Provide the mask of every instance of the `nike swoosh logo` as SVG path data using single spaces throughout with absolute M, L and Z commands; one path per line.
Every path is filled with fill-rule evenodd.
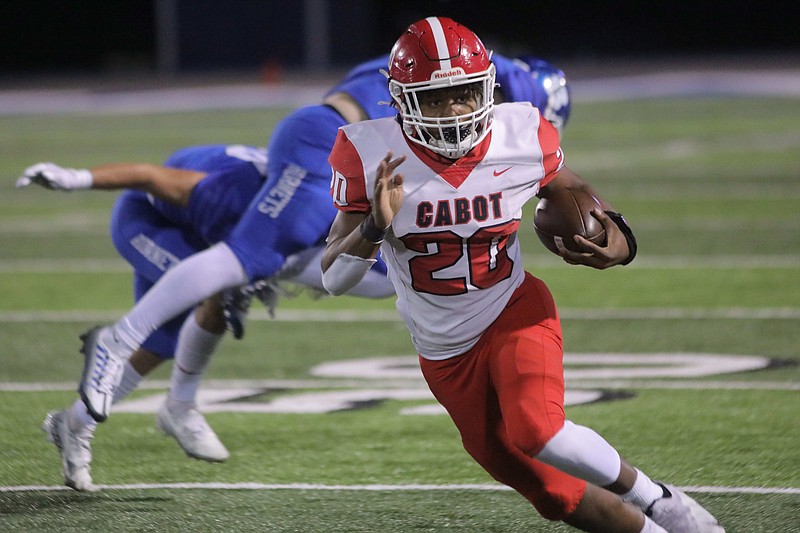
M 499 171 L 498 170 L 494 170 L 493 172 L 493 176 L 496 177 L 497 177 L 503 174 L 512 168 L 513 168 L 513 165 L 509 167 Z

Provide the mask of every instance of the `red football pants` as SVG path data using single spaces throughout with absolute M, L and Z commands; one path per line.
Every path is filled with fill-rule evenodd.
M 515 489 L 531 502 L 543 517 L 561 521 L 572 513 L 582 498 L 586 488 L 586 482 L 568 475 L 533 458 L 561 428 L 565 422 L 562 335 L 557 310 L 550 291 L 542 281 L 527 273 L 525 279 L 501 314 L 483 334 L 477 344 L 463 355 L 436 362 L 419 357 L 422 372 L 433 394 L 446 409 L 460 432 L 464 448 L 496 480 Z

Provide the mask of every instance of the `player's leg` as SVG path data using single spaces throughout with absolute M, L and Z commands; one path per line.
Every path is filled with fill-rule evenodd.
M 652 481 L 646 474 L 619 458 L 617 452 L 602 437 L 592 430 L 566 421 L 562 428 L 535 458 L 540 459 L 546 458 L 548 464 L 556 465 L 560 470 L 593 479 L 595 483 L 641 510 L 652 520 L 668 531 L 684 531 L 698 533 L 723 533 L 724 529 L 711 514 L 694 500 L 675 487 Z M 608 483 L 614 472 L 619 472 L 615 481 Z
M 485 334 L 495 348 L 489 363 L 491 375 L 507 430 L 514 445 L 523 452 L 563 471 L 601 487 L 608 487 L 627 492 L 636 477 L 635 472 L 624 467 L 617 451 L 592 430 L 566 421 L 563 404 L 564 396 L 562 337 L 560 325 L 554 301 L 544 283 L 527 274 L 526 279 L 517 290 L 504 311 Z M 660 495 L 661 491 L 657 485 L 650 483 L 650 488 Z
M 79 491 L 92 491 L 97 490 L 91 478 L 91 465 L 92 457 L 91 442 L 98 424 L 90 414 L 82 400 L 78 397 L 69 408 L 48 413 L 42 426 L 47 435 L 47 440 L 54 443 L 58 448 L 62 461 L 62 472 L 67 486 Z M 137 387 L 141 379 L 161 363 L 164 359 L 145 349 L 139 349 L 131 357 L 125 366 L 120 384 L 115 390 L 114 403 L 118 402 Z
M 225 332 L 225 322 L 222 312 L 220 296 L 206 300 L 187 317 L 180 329 L 167 399 L 159 410 L 157 417 L 157 426 L 161 431 L 175 439 L 189 457 L 215 462 L 225 461 L 229 457 L 229 453 L 198 408 L 197 403 L 198 388 L 212 355 Z
M 47 435 L 47 439 L 58 447 L 62 462 L 62 472 L 67 486 L 80 491 L 91 491 L 96 490 L 91 478 L 91 465 L 92 457 L 91 442 L 98 425 L 79 396 L 67 409 L 48 413 L 42 426 Z M 142 378 L 162 363 L 165 359 L 143 348 L 136 351 L 125 364 L 119 386 L 115 389 L 113 403 L 119 402 L 137 387 Z
M 560 325 L 550 293 L 544 283 L 528 275 L 503 313 L 487 332 L 498 348 L 491 360 L 491 372 L 506 426 L 514 445 L 525 453 L 562 471 L 614 492 L 643 511 L 670 508 L 669 519 L 653 514 L 654 520 L 663 526 L 691 527 L 693 531 L 718 531 L 716 521 L 705 511 L 691 511 L 689 498 L 681 500 L 686 504 L 680 509 L 674 504 L 679 498 L 675 498 L 660 485 L 621 459 L 618 452 L 602 437 L 590 428 L 575 424 L 565 419 L 563 407 L 564 390 Z M 676 517 L 679 513 L 682 517 L 680 522 Z
M 126 253 L 142 261 L 142 270 L 149 278 L 151 272 L 156 274 L 158 281 L 137 303 L 133 309 L 112 327 L 97 328 L 84 335 L 83 353 L 87 357 L 80 388 L 81 396 L 95 419 L 101 422 L 108 416 L 115 389 L 121 378 L 124 361 L 161 325 L 191 308 L 203 299 L 227 287 L 244 283 L 246 279 L 235 256 L 224 245 L 193 254 L 189 253 L 203 248 L 206 244 L 177 228 L 167 226 L 164 233 L 174 238 L 175 249 L 168 248 L 136 228 L 141 220 L 127 216 L 127 211 L 123 209 L 117 224 L 112 224 L 112 235 L 119 234 L 113 241 L 123 256 L 130 261 Z M 121 198 L 132 195 L 143 211 L 148 206 L 147 197 L 127 190 Z M 176 247 L 185 246 L 187 255 Z M 153 217 L 161 216 L 154 212 L 146 214 Z M 117 226 L 122 229 L 115 233 Z
M 616 495 L 568 475 L 525 454 L 513 444 L 507 433 L 498 402 L 490 383 L 488 366 L 489 352 L 480 344 L 462 356 L 442 361 L 431 361 L 420 359 L 423 374 L 433 393 L 447 410 L 460 432 L 465 449 L 493 478 L 513 488 L 530 501 L 541 515 L 550 520 L 561 520 L 586 531 L 613 531 L 621 533 L 660 532 L 664 531 L 648 521 L 643 513 L 633 506 L 625 503 Z
M 591 484 L 587 484 L 586 492 L 574 512 L 564 519 L 564 522 L 584 531 L 621 531 L 630 531 L 636 533 L 668 533 L 668 531 L 648 517 L 644 516 L 640 510 L 632 505 L 622 500 L 615 494 Z
M 42 427 L 47 432 L 48 440 L 55 443 L 59 450 L 62 460 L 62 470 L 66 485 L 81 491 L 90 491 L 95 489 L 91 476 L 91 468 L 92 454 L 90 445 L 97 427 L 97 422 L 90 413 L 80 396 L 71 406 L 63 410 L 49 413 Z M 122 365 L 122 375 L 118 386 L 114 389 L 112 403 L 115 404 L 121 401 L 137 388 L 142 379 L 164 361 L 171 358 L 174 351 L 178 332 L 181 323 L 179 319 L 166 324 L 156 332 Z M 152 282 L 144 277 L 138 272 L 134 272 L 134 296 L 136 300 L 152 286 Z
M 143 194 L 127 191 L 122 194 L 116 203 L 111 217 L 111 236 L 118 251 L 134 268 L 134 298 L 138 301 L 153 285 L 171 263 L 196 251 L 198 244 L 190 242 L 182 232 L 173 227 L 155 212 Z M 87 407 L 83 394 L 69 408 L 48 414 L 43 425 L 49 439 L 56 444 L 61 455 L 64 476 L 67 485 L 78 490 L 93 490 L 90 468 L 92 458 L 90 443 L 96 428 L 96 418 Z M 164 360 L 172 357 L 182 319 L 178 318 L 157 331 L 128 359 L 119 364 L 119 383 L 109 394 L 109 404 L 119 402 L 137 387 L 141 379 Z
M 115 403 L 135 389 L 141 379 L 155 364 L 155 360 L 176 359 L 169 394 L 191 401 L 173 403 L 166 402 L 159 411 L 156 422 L 158 428 L 175 439 L 188 455 L 210 461 L 219 461 L 227 458 L 228 452 L 195 407 L 195 395 L 204 371 L 225 330 L 219 298 L 215 297 L 197 307 L 197 313 L 184 312 L 164 323 L 148 337 L 126 363 L 122 379 L 114 391 Z M 206 245 L 193 235 L 176 227 L 138 198 L 132 201 L 136 204 L 136 217 L 126 217 L 119 220 L 134 219 L 136 223 L 112 224 L 112 233 L 117 250 L 136 270 L 134 281 L 134 297 L 137 302 L 141 301 L 168 269 L 158 258 L 163 257 L 175 258 L 171 265 L 196 253 Z M 201 317 L 197 322 L 195 316 Z
M 221 340 L 226 329 L 225 322 L 221 309 L 221 299 L 219 295 L 203 301 L 187 318 L 181 326 L 170 385 L 169 398 L 174 401 L 189 402 L 195 402 L 201 378 L 205 371 L 216 347 Z
M 156 418 L 156 425 L 163 433 L 174 438 L 184 451 L 191 457 L 214 462 L 224 461 L 230 454 L 197 408 L 196 395 L 201 379 L 210 359 L 225 331 L 225 325 L 221 310 L 219 296 L 205 301 L 192 313 L 184 313 L 164 324 L 146 339 L 142 346 L 126 361 L 123 376 L 114 393 L 114 403 L 119 402 L 137 387 L 142 378 L 163 361 L 175 358 L 167 400 L 161 405 Z M 152 287 L 152 282 L 142 279 L 137 273 L 135 277 L 135 295 L 137 300 Z M 82 402 L 76 402 L 73 410 L 85 410 L 84 419 L 91 418 Z M 163 232 L 157 240 L 164 243 Z
M 78 490 L 94 490 L 90 473 L 90 465 L 92 460 L 90 442 L 96 428 L 96 421 L 80 398 L 66 409 L 48 414 L 42 427 L 47 433 L 48 440 L 54 442 L 58 448 L 61 456 L 64 477 L 67 485 Z M 152 232 L 159 225 L 148 223 L 150 210 L 142 200 L 145 196 L 134 193 L 123 193 L 117 201 L 111 216 L 112 239 L 122 255 L 134 267 L 134 292 L 145 290 L 149 283 L 148 279 L 136 269 L 146 267 L 150 262 L 135 258 L 134 248 L 129 241 L 133 236 Z M 119 378 L 127 383 L 137 384 L 142 374 L 132 366 L 144 356 L 137 353 L 131 364 L 119 365 Z M 107 402 L 109 406 L 114 398 L 110 393 Z M 144 371 L 147 365 L 143 362 L 140 370 Z
M 82 350 L 86 359 L 80 390 L 83 398 L 96 420 L 104 421 L 110 410 L 110 400 L 121 376 L 122 364 L 158 327 L 199 303 L 204 299 L 228 288 L 245 284 L 248 280 L 238 259 L 224 243 L 219 243 L 181 261 L 171 268 L 136 306 L 113 325 L 91 330 L 82 336 L 83 342 Z
M 586 483 L 562 473 L 551 467 L 535 461 L 512 445 L 504 426 L 496 396 L 489 380 L 489 370 L 480 343 L 467 353 L 449 359 L 438 361 L 419 359 L 423 375 L 432 393 L 447 411 L 459 431 L 464 448 L 494 479 L 515 489 L 528 499 L 545 518 L 552 519 L 563 519 L 574 511 L 583 495 Z

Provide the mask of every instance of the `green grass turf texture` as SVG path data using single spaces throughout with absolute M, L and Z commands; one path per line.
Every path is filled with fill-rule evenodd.
M 583 310 L 794 310 L 788 318 L 729 318 L 610 319 L 564 318 L 567 352 L 698 352 L 764 355 L 794 364 L 800 362 L 800 133 L 800 106 L 793 99 L 719 98 L 575 105 L 563 144 L 569 167 L 593 182 L 632 223 L 640 242 L 640 255 L 632 266 L 602 272 L 566 266 L 539 244 L 530 227 L 533 204 L 527 210 L 521 234 L 527 267 L 550 285 L 564 314 Z M 15 191 L 12 182 L 27 165 L 44 160 L 79 168 L 118 160 L 159 162 L 180 145 L 215 142 L 266 143 L 270 129 L 287 110 L 256 110 L 126 116 L 0 117 L 0 314 L 0 382 L 9 383 L 53 382 L 67 385 L 59 390 L 0 393 L 0 486 L 61 485 L 59 458 L 38 427 L 45 412 L 69 404 L 82 365 L 76 336 L 95 322 L 81 317 L 53 321 L 15 320 L 28 311 L 97 312 L 111 319 L 131 304 L 130 275 L 107 239 L 107 219 L 114 194 L 95 192 L 65 194 L 35 189 Z M 216 413 L 207 417 L 233 454 L 225 465 L 188 460 L 173 442 L 155 432 L 152 415 L 119 413 L 101 426 L 93 443 L 95 482 L 104 484 L 222 482 L 338 484 L 491 484 L 490 478 L 462 451 L 456 431 L 446 416 L 404 416 L 398 411 L 415 402 L 388 401 L 365 409 L 316 415 Z M 542 520 L 514 491 L 392 491 L 149 489 L 80 494 L 72 491 L 0 492 L 0 529 L 10 531 L 177 531 L 527 532 L 571 530 Z M 597 429 L 627 457 L 655 477 L 691 486 L 799 488 L 800 395 L 796 389 L 636 388 L 631 399 L 568 407 L 569 418 Z M 312 365 L 331 360 L 412 353 L 406 330 L 396 319 L 366 323 L 314 321 L 251 321 L 244 340 L 225 339 L 208 373 L 210 379 L 307 379 Z M 724 521 L 729 533 L 800 531 L 800 494 L 699 494 L 694 496 Z M 392 310 L 392 301 L 331 298 L 315 301 L 304 295 L 281 302 L 278 311 Z M 693 381 L 793 385 L 800 383 L 800 366 L 781 367 Z M 152 377 L 166 380 L 169 369 L 163 366 Z M 142 389 L 134 399 L 153 393 Z

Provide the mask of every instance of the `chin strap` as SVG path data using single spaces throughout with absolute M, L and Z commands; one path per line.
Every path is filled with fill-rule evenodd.
M 635 236 L 634 236 L 631 228 L 629 227 L 622 214 L 612 211 L 605 211 L 606 215 L 614 222 L 624 235 L 628 245 L 629 251 L 629 255 L 620 265 L 626 265 L 632 262 L 636 255 L 637 251 L 637 244 Z

